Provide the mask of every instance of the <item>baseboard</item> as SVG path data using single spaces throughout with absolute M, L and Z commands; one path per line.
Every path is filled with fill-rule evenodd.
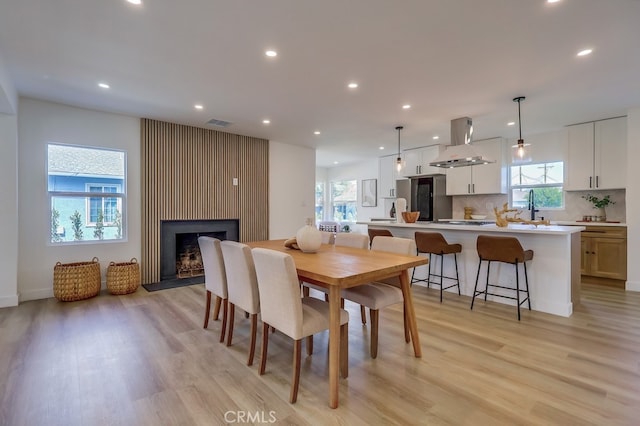
M 43 288 L 45 289 L 40 289 L 25 291 L 20 291 L 19 301 L 21 302 L 33 300 L 45 299 L 54 297 L 53 288 Z
M 10 307 L 17 306 L 19 302 L 19 298 L 17 294 L 16 295 L 10 296 L 4 296 L 0 297 L 0 308 Z
M 636 281 L 627 281 L 625 287 L 626 290 L 629 291 L 633 291 L 640 292 L 640 282 Z
M 601 285 L 606 286 L 623 289 L 625 288 L 625 280 L 612 279 L 608 278 L 597 277 L 582 275 L 581 280 L 582 283 L 591 284 Z

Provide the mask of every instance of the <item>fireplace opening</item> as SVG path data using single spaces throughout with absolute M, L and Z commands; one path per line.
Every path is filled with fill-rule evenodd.
M 223 220 L 183 220 L 161 221 L 160 269 L 160 276 L 162 281 L 178 279 L 185 279 L 204 275 L 204 268 L 198 242 L 198 236 L 208 236 L 222 240 L 228 240 L 239 241 L 239 221 L 235 219 L 227 219 Z
M 204 275 L 204 267 L 198 241 L 199 236 L 206 236 L 216 238 L 222 240 L 226 240 L 226 232 L 206 232 L 204 233 L 182 233 L 176 234 L 176 274 L 177 278 L 186 278 Z

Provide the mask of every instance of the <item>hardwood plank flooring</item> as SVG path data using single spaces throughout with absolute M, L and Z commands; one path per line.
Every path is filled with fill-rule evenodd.
M 316 334 L 313 357 L 303 355 L 298 403 L 288 404 L 291 375 L 292 341 L 279 333 L 271 334 L 266 374 L 258 376 L 259 358 L 251 368 L 246 366 L 250 322 L 238 310 L 232 347 L 218 343 L 221 321 L 211 321 L 209 329 L 202 329 L 205 294 L 203 285 L 147 293 L 143 288 L 128 296 L 101 295 L 87 301 L 64 303 L 51 299 L 23 303 L 17 307 L 0 309 L 0 425 L 192 425 L 235 424 L 364 425 L 392 424 L 467 425 L 637 425 L 640 403 L 640 293 L 625 292 L 619 288 L 582 284 L 582 302 L 569 319 L 525 310 L 519 323 L 514 307 L 482 301 L 469 311 L 470 298 L 446 293 L 444 303 L 439 304 L 439 290 L 413 287 L 423 358 L 415 359 L 411 345 L 404 343 L 401 305 L 380 311 L 379 357 L 374 360 L 369 357 L 369 327 L 361 325 L 358 307 L 347 302 L 349 313 L 349 379 L 340 379 L 340 407 L 334 411 L 328 407 L 328 333 Z

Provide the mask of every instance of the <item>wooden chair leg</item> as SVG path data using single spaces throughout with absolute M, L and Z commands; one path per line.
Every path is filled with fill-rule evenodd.
M 378 328 L 379 312 L 378 310 L 370 309 L 369 312 L 370 312 L 371 328 L 370 349 L 371 357 L 375 359 L 377 357 L 378 343 Z
M 301 357 L 301 339 L 294 341 L 293 367 L 292 386 L 291 384 L 290 401 L 291 403 L 295 403 L 297 400 L 300 373 Z
M 259 370 L 259 375 L 263 375 L 265 371 L 268 347 L 269 325 L 263 321 L 262 343 L 261 350 L 261 360 Z
M 222 298 L 218 296 L 216 296 L 215 304 L 214 309 L 213 317 L 214 321 L 217 321 L 219 317 L 219 313 L 222 300 Z
M 366 324 L 366 311 L 365 306 L 361 305 L 360 307 L 361 315 L 361 320 L 363 325 Z
M 228 323 L 229 321 L 226 346 L 231 346 L 234 327 L 235 311 L 235 305 L 232 303 L 228 303 L 229 308 L 228 309 Z
M 247 366 L 252 366 L 254 358 L 256 342 L 257 326 L 257 314 L 251 314 L 251 327 L 250 332 L 251 334 L 249 351 Z
M 313 335 L 309 335 L 311 336 L 307 336 L 306 340 L 306 344 L 307 356 L 311 356 L 313 352 Z
M 205 314 L 203 328 L 207 328 L 208 326 L 210 310 L 211 302 L 211 292 L 207 289 L 206 293 Z
M 409 323 L 408 322 L 408 318 L 405 307 L 403 305 L 403 317 L 405 342 L 409 344 L 411 340 Z
M 343 378 L 348 378 L 348 323 L 344 323 L 346 324 L 341 325 L 340 332 L 340 364 L 341 374 Z
M 224 342 L 226 327 L 227 327 L 228 307 L 228 299 L 224 299 L 222 300 L 223 314 L 221 332 L 220 340 L 219 340 L 221 343 Z

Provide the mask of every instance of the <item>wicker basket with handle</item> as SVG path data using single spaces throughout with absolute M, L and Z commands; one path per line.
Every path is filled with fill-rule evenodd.
M 53 281 L 54 296 L 61 301 L 74 301 L 81 300 L 93 297 L 99 294 L 101 286 L 101 280 L 100 265 L 97 257 L 93 257 L 92 261 L 61 264 L 61 262 L 57 262 L 54 268 L 54 283 Z
M 132 293 L 136 291 L 140 284 L 140 268 L 136 258 L 132 258 L 130 262 L 124 262 L 118 263 L 111 261 L 107 269 L 107 288 L 110 293 L 116 295 L 120 295 Z

